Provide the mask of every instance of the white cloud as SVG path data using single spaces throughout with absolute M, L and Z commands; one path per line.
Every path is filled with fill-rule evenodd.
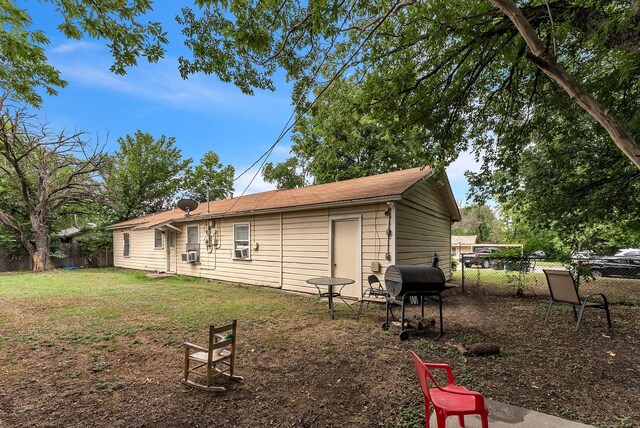
M 218 111 L 228 111 L 248 116 L 252 119 L 271 120 L 283 120 L 272 113 L 276 111 L 291 111 L 289 97 L 262 91 L 251 97 L 245 95 L 232 85 L 219 82 L 214 76 L 192 76 L 188 79 L 182 79 L 178 71 L 177 59 L 168 58 L 156 64 L 141 63 L 136 67 L 130 68 L 125 76 L 119 76 L 109 71 L 110 64 L 106 63 L 103 56 L 93 61 L 86 58 L 53 58 L 53 65 L 62 72 L 62 78 L 69 81 L 71 85 L 81 85 L 126 94 L 129 98 L 157 102 L 163 105 L 183 110 Z
M 281 155 L 278 157 L 283 157 L 285 158 L 290 156 L 291 146 L 282 144 L 277 144 L 272 153 L 275 155 Z
M 85 41 L 80 41 L 72 40 L 60 44 L 51 49 L 52 52 L 58 54 L 66 54 L 73 53 L 80 50 L 91 50 L 95 49 L 99 46 L 98 44 Z
M 264 182 L 261 171 L 258 172 L 254 179 L 253 179 L 256 172 L 257 166 L 250 171 L 246 173 L 234 183 L 234 196 L 240 196 L 244 190 L 244 195 L 258 193 L 276 189 L 276 186 L 270 183 Z M 248 166 L 236 167 L 236 171 L 240 172 L 245 170 Z

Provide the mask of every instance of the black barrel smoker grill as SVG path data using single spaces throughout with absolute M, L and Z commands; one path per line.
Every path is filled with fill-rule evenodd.
M 389 329 L 391 325 L 389 321 L 389 315 L 393 304 L 401 303 L 400 340 L 407 340 L 412 329 L 405 329 L 405 307 L 410 301 L 410 297 L 417 297 L 421 305 L 421 315 L 424 319 L 424 305 L 425 299 L 437 301 L 439 310 L 439 338 L 443 333 L 442 292 L 455 286 L 446 283 L 444 272 L 438 266 L 418 265 L 390 265 L 385 273 L 385 284 L 387 291 L 386 314 L 386 321 L 383 325 L 383 329 Z

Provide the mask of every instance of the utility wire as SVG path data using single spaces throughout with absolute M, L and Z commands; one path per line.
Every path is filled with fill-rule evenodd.
M 331 78 L 314 99 L 295 119 L 293 123 L 289 125 L 293 117 L 297 113 L 295 109 L 276 140 L 253 164 L 234 179 L 234 182 L 247 172 L 262 160 L 263 160 L 260 166 L 250 181 L 241 194 L 237 199 L 223 214 L 230 211 L 236 205 L 238 201 L 245 193 L 253 182 L 273 151 L 277 145 L 284 137 L 309 110 L 313 107 L 329 88 L 333 82 L 339 78 L 349 66 L 351 62 L 379 28 L 393 12 L 399 3 L 397 0 L 391 9 L 378 21 L 349 58 Z M 351 13 L 347 13 L 340 29 L 341 31 Z M 340 30 L 333 39 L 330 47 L 332 47 Z M 322 65 L 328 56 L 329 48 L 323 60 Z M 321 65 L 316 69 L 316 76 L 321 67 Z M 302 96 L 298 103 L 302 102 Z
M 296 102 L 292 112 L 276 140 L 274 144 L 267 149 L 260 157 L 233 180 L 235 182 L 246 173 L 252 169 L 264 157 L 270 155 L 278 142 L 282 140 L 290 128 L 289 124 L 296 114 L 297 110 L 306 97 L 313 84 L 316 80 L 319 73 L 322 67 L 326 61 L 330 52 L 336 41 L 339 34 L 341 33 L 357 2 L 354 0 L 351 7 L 345 17 L 338 32 L 334 36 L 325 52 L 324 57 L 313 73 L 312 79 L 307 87 L 301 94 L 299 98 Z

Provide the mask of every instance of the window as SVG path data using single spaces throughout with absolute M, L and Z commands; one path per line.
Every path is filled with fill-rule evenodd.
M 169 232 L 169 247 L 174 248 L 176 245 L 176 232 Z
M 234 240 L 233 259 L 250 259 L 250 223 L 238 223 L 234 225 Z
M 199 242 L 199 229 L 197 225 L 193 226 L 188 226 L 187 229 L 187 244 L 198 244 Z
M 163 247 L 163 236 L 162 231 L 158 230 L 154 230 L 154 248 L 157 249 L 162 249 Z
M 126 257 L 130 257 L 130 233 L 126 232 L 124 233 L 123 234 L 124 243 L 123 250 L 123 256 Z

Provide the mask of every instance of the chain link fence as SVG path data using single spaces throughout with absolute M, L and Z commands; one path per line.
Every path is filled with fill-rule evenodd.
M 568 269 L 577 274 L 579 291 L 582 296 L 594 293 L 605 293 L 613 303 L 640 305 L 640 257 L 625 258 L 621 257 L 596 257 L 575 259 L 570 262 L 549 261 L 543 258 L 523 257 L 499 257 L 489 254 L 465 254 L 458 262 L 452 263 L 455 267 L 452 282 L 460 285 L 463 292 L 480 293 L 491 295 L 548 296 L 548 289 L 544 269 Z

